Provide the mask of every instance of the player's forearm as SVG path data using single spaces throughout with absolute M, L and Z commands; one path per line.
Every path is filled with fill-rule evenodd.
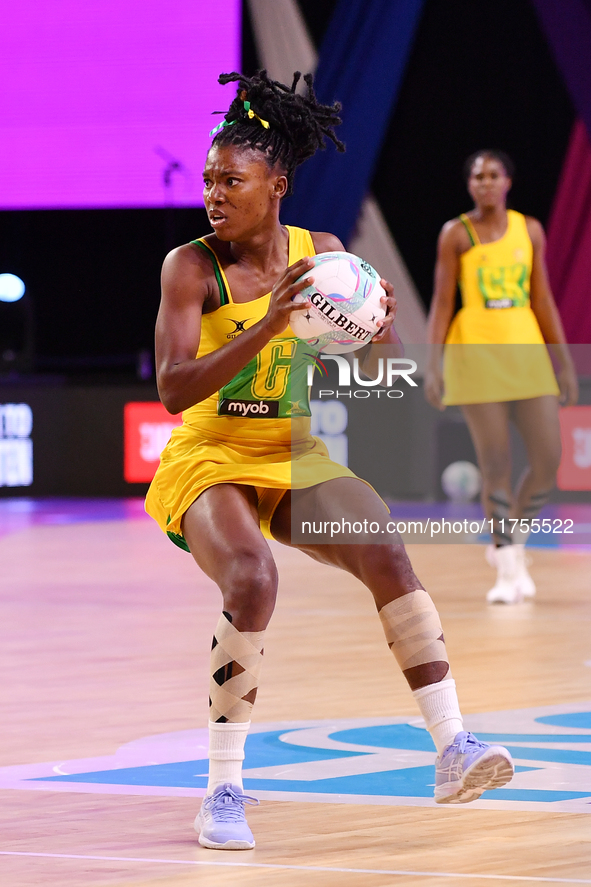
M 534 309 L 542 335 L 551 353 L 555 358 L 560 366 L 564 368 L 570 368 L 574 371 L 574 366 L 558 310 L 553 300 L 543 299 L 535 304 Z
M 404 357 L 404 346 L 399 337 L 393 325 L 392 325 L 381 341 L 370 344 L 360 351 L 358 353 L 359 366 L 363 374 L 368 378 L 376 378 L 380 372 L 380 359 Z
M 441 369 L 442 357 L 444 344 L 450 324 L 452 311 L 447 309 L 446 305 L 437 305 L 432 308 L 428 319 L 427 332 L 427 342 L 429 346 L 427 350 L 427 370 L 432 373 L 439 373 Z
M 556 359 L 558 363 L 561 367 L 570 367 L 574 369 L 574 365 L 568 344 L 563 342 L 564 343 L 548 343 L 548 348 L 551 353 Z
M 553 300 L 547 299 L 543 299 L 533 304 L 534 312 L 544 339 L 547 344 L 553 346 L 557 346 L 553 350 L 557 355 L 566 354 L 568 359 L 570 359 L 566 338 L 559 313 Z
M 232 380 L 261 350 L 270 340 L 273 334 L 263 320 L 218 349 L 204 356 L 172 363 L 163 362 L 158 371 L 158 388 L 161 401 L 170 413 L 176 414 L 206 399 Z
M 436 297 L 434 295 L 435 304 L 432 305 L 427 321 L 427 342 L 432 345 L 443 345 L 447 336 L 453 313 L 453 305 L 437 303 Z

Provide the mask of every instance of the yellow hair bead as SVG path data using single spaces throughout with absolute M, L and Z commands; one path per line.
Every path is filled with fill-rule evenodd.
M 262 124 L 264 128 L 268 129 L 270 125 L 269 126 L 269 122 L 259 117 L 260 116 L 253 111 L 252 109 L 248 110 L 248 117 L 252 119 L 255 118 Z

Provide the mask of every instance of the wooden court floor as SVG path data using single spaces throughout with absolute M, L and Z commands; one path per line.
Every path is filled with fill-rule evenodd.
M 30 787 L 0 789 L 0 884 L 10 887 L 95 887 L 173 887 L 177 885 L 283 887 L 413 887 L 551 884 L 591 884 L 591 813 L 528 807 L 505 809 L 469 805 L 442 809 L 429 801 L 396 805 L 267 799 L 247 814 L 258 844 L 252 852 L 224 853 L 200 849 L 191 825 L 200 802 L 195 796 L 99 791 L 77 791 L 62 782 L 55 790 L 33 782 Z M 122 746 L 145 737 L 206 727 L 209 641 L 220 610 L 217 589 L 148 520 L 138 519 L 34 526 L 0 537 L 1 689 L 0 776 L 11 767 L 112 756 Z M 439 606 L 464 715 L 565 705 L 591 707 L 591 551 L 535 549 L 532 571 L 540 589 L 535 603 L 510 608 L 488 607 L 483 598 L 493 576 L 480 546 L 418 545 L 409 549 L 417 573 Z M 279 604 L 267 636 L 262 685 L 253 717 L 256 724 L 417 716 L 414 702 L 386 646 L 369 596 L 357 582 L 332 568 L 318 566 L 299 553 L 273 545 L 281 575 Z

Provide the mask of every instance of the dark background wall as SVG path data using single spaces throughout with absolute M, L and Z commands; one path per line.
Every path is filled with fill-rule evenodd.
M 171 247 L 206 233 L 209 227 L 204 209 L 179 209 L 10 211 L 0 213 L 0 271 L 10 271 L 24 280 L 35 305 L 37 367 L 39 371 L 134 373 L 139 352 L 153 349 L 153 329 L 159 301 L 159 275 L 164 256 Z
M 444 221 L 471 207 L 461 174 L 465 158 L 482 147 L 500 148 L 513 156 L 518 170 L 512 196 L 512 206 L 547 222 L 575 114 L 572 105 L 529 0 L 426 0 L 402 87 L 371 185 L 425 304 L 429 305 L 437 235 Z M 335 3 L 330 0 L 299 0 L 315 42 L 320 45 Z M 383 76 L 388 77 L 388 60 L 383 59 Z
M 462 161 L 470 152 L 484 146 L 501 147 L 514 156 L 519 170 L 513 196 L 514 207 L 547 221 L 574 115 L 571 105 L 528 0 L 427 0 L 405 79 L 374 176 L 373 188 L 425 304 L 429 301 L 436 237 L 443 222 L 469 206 L 461 177 Z M 75 374 L 100 373 L 119 377 L 135 375 L 138 352 L 152 349 L 153 331 L 159 296 L 159 269 L 169 247 L 208 232 L 204 210 L 158 210 L 14 211 L 0 213 L 0 269 L 23 277 L 36 306 L 37 370 Z M 312 35 L 318 46 L 335 5 L 334 0 L 299 0 Z M 248 15 L 244 15 L 243 68 L 247 74 L 258 66 Z M 384 77 L 388 76 L 388 59 L 382 59 Z
M 372 185 L 425 304 L 430 300 L 436 238 L 444 221 L 472 207 L 461 175 L 465 158 L 482 147 L 501 148 L 513 158 L 518 169 L 511 200 L 514 208 L 537 217 L 546 225 L 574 117 L 574 110 L 541 32 L 530 0 L 428 0 L 403 86 Z

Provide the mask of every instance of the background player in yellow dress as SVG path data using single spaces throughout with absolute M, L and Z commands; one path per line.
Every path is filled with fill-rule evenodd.
M 254 800 L 243 793 L 242 768 L 245 742 L 260 675 L 265 632 L 276 602 L 277 569 L 264 533 L 291 546 L 292 495 L 298 494 L 300 512 L 335 520 L 385 525 L 389 514 L 375 491 L 345 468 L 330 461 L 321 442 L 311 436 L 307 391 L 300 386 L 307 366 L 297 358 L 298 343 L 288 326 L 291 311 L 307 309 L 309 301 L 296 306 L 291 299 L 310 282 L 311 254 L 344 248 L 334 235 L 284 227 L 278 219 L 281 202 L 291 189 L 295 167 L 322 146 L 326 135 L 342 148 L 333 131 L 340 107 L 318 104 L 307 76 L 307 95 L 296 94 L 297 74 L 291 88 L 275 82 L 261 72 L 253 78 L 224 74 L 219 82 L 239 81 L 239 90 L 209 150 L 204 171 L 204 201 L 214 233 L 173 250 L 165 259 L 162 275 L 162 299 L 156 327 L 156 364 L 160 398 L 172 414 L 183 410 L 183 426 L 172 434 L 147 497 L 146 508 L 176 543 L 188 548 L 200 568 L 219 585 L 223 611 L 215 630 L 211 657 L 209 785 L 195 825 L 201 845 L 214 849 L 249 849 L 255 844 L 244 814 L 244 805 Z M 387 640 L 409 684 L 437 748 L 435 799 L 441 803 L 462 803 L 510 780 L 514 768 L 507 750 L 482 743 L 464 730 L 436 608 L 414 573 L 399 537 L 391 535 L 386 544 L 374 544 L 375 537 L 340 537 L 347 545 L 330 542 L 297 545 L 314 559 L 340 567 L 358 577 L 372 593 Z M 395 303 L 390 284 L 382 280 L 387 315 L 374 341 L 398 343 L 393 327 Z M 292 490 L 292 462 L 298 461 L 298 490 Z
M 507 208 L 507 195 L 512 185 L 513 163 L 503 152 L 483 150 L 467 159 L 465 169 L 468 190 L 474 202 L 474 209 L 445 224 L 439 238 L 434 291 L 428 322 L 428 340 L 434 346 L 425 383 L 427 399 L 440 410 L 448 404 L 460 404 L 471 434 L 483 480 L 482 501 L 487 517 L 493 521 L 495 547 L 488 550 L 489 561 L 498 567 L 497 581 L 486 597 L 491 602 L 514 603 L 535 594 L 535 586 L 526 568 L 524 544 L 528 531 L 511 535 L 509 519 L 524 519 L 523 529 L 546 502 L 554 486 L 561 453 L 558 401 L 568 405 L 577 401 L 577 383 L 559 315 L 549 285 L 544 259 L 545 237 L 540 222 Z M 514 492 L 511 487 L 510 419 L 515 423 L 525 443 L 529 463 Z M 559 366 L 558 385 L 545 343 L 549 344 Z M 457 284 L 461 289 L 462 307 L 454 317 Z

